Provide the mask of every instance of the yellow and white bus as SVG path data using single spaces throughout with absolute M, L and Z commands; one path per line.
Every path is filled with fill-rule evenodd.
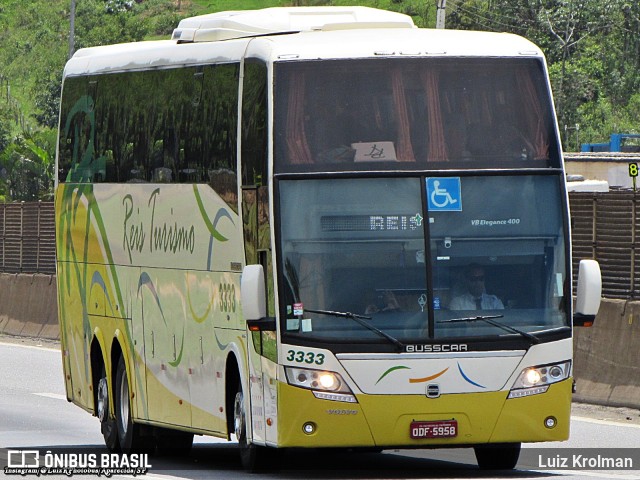
M 56 191 L 58 304 L 67 398 L 99 418 L 106 445 L 113 451 L 189 451 L 195 434 L 237 440 L 245 468 L 256 469 L 287 447 L 419 448 L 473 446 L 480 468 L 513 468 L 522 443 L 568 439 L 572 383 L 572 326 L 592 322 L 599 306 L 600 271 L 595 261 L 584 260 L 573 309 L 569 214 L 562 155 L 544 56 L 529 40 L 507 34 L 418 29 L 406 15 L 360 7 L 304 7 L 218 13 L 182 20 L 171 39 L 80 49 L 65 67 L 62 93 Z

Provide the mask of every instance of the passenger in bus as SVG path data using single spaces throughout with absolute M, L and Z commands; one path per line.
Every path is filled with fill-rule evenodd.
M 450 303 L 449 308 L 452 310 L 496 310 L 505 309 L 502 301 L 496 296 L 491 294 L 487 294 L 485 290 L 485 272 L 483 267 L 477 264 L 472 264 L 466 270 L 465 280 L 466 292 L 453 298 Z
M 366 307 L 365 314 L 369 314 L 381 312 L 387 312 L 396 311 L 401 309 L 400 305 L 394 293 L 389 290 L 385 290 L 382 295 L 382 302 L 380 306 L 374 303 L 370 304 Z

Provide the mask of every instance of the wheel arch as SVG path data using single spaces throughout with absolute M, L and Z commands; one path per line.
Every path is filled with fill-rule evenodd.
M 92 383 L 91 388 L 93 400 L 93 415 L 97 416 L 98 388 L 98 383 L 100 379 L 101 370 L 104 365 L 106 372 L 107 378 L 110 382 L 111 378 L 110 367 L 105 360 L 107 355 L 105 355 L 106 349 L 104 343 L 104 339 L 101 331 L 96 329 L 93 336 L 90 347 L 90 365 L 91 379 Z M 111 388 L 109 388 L 109 392 L 111 393 Z M 109 401 L 113 401 L 112 397 Z
M 111 392 L 115 392 L 116 378 L 119 363 L 120 359 L 123 355 L 123 350 L 118 337 L 116 336 L 113 340 L 110 353 L 110 358 L 111 370 L 109 374 L 109 378 L 112 388 Z M 127 362 L 125 357 L 125 367 Z
M 242 384 L 242 380 L 239 363 L 235 352 L 232 352 L 227 356 L 225 368 L 225 404 L 227 433 L 227 439 L 229 440 L 232 432 L 234 432 L 234 421 L 233 414 L 235 398 L 238 387 Z

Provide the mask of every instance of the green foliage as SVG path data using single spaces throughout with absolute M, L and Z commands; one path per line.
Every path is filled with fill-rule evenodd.
M 611 133 L 628 133 L 640 129 L 640 120 L 634 99 L 640 87 L 640 3 L 626 0 L 542 0 L 535 2 L 524 0 L 460 0 L 447 13 L 447 27 L 512 32 L 527 37 L 542 48 L 547 57 L 561 131 L 564 136 L 564 150 L 578 150 L 577 137 L 582 141 L 606 141 Z M 575 125 L 579 125 L 579 137 L 575 131 Z
M 453 28 L 512 32 L 527 37 L 542 48 L 547 58 L 565 150 L 576 150 L 580 141 L 605 141 L 613 132 L 636 132 L 640 129 L 640 2 L 621 0 L 459 0 L 447 4 L 446 28 Z M 43 188 L 53 180 L 51 160 L 54 156 L 61 74 L 69 54 L 69 24 L 71 0 L 2 0 L 0 7 L 0 66 L 0 199 L 10 200 L 31 195 L 41 196 Z M 227 10 L 254 9 L 278 6 L 360 5 L 397 11 L 411 15 L 419 27 L 435 27 L 436 0 L 75 0 L 76 8 L 74 49 L 98 45 L 169 37 L 181 18 L 198 14 Z M 45 174 L 47 179 L 18 187 L 14 171 Z
M 48 131 L 25 137 L 17 137 L 0 155 L 0 194 L 4 201 L 19 201 L 50 200 L 52 196 L 54 165 L 53 157 L 50 153 L 55 148 L 55 133 Z

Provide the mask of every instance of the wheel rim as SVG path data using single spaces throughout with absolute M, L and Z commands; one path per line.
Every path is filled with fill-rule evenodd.
M 98 385 L 97 400 L 97 412 L 99 420 L 102 422 L 106 421 L 108 414 L 108 389 L 106 377 L 102 377 L 99 381 Z
M 244 431 L 245 433 L 245 418 L 243 404 L 243 396 L 241 392 L 238 392 L 235 398 L 234 405 L 234 428 L 235 434 L 239 442 L 244 442 L 245 438 Z
M 124 373 L 121 378 L 119 405 L 120 415 L 121 431 L 126 432 L 128 428 L 129 412 L 129 395 L 127 377 Z

